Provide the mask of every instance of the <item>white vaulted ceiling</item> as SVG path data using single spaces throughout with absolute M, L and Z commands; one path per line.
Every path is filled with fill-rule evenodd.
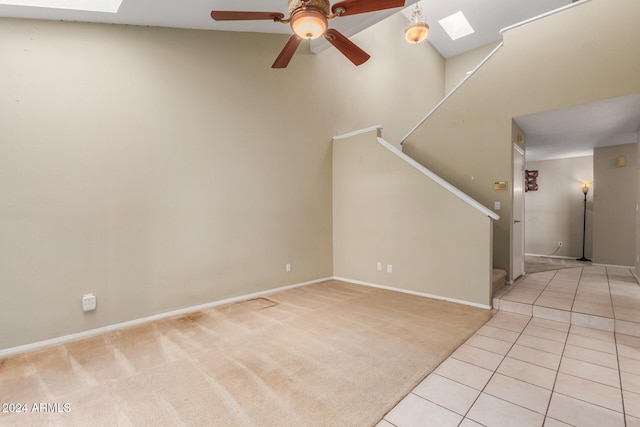
M 9 17 L 134 25 L 183 28 L 209 30 L 291 34 L 290 26 L 269 21 L 250 21 L 216 22 L 210 18 L 210 10 L 234 10 L 280 12 L 287 14 L 287 0 L 123 0 L 116 13 L 58 9 L 49 7 L 32 7 L 0 4 L 0 17 Z M 420 4 L 430 27 L 429 42 L 446 58 L 453 56 L 500 39 L 500 29 L 568 4 L 572 0 L 421 0 Z M 402 8 L 388 10 L 332 19 L 330 25 L 348 36 L 351 36 L 393 14 L 401 12 Z M 476 32 L 452 42 L 437 21 L 461 10 Z M 330 45 L 322 38 L 312 43 L 312 50 L 317 53 Z M 405 15 L 409 16 L 416 0 L 405 0 Z M 65 0 L 74 4 L 93 3 L 100 0 Z M 49 5 L 55 0 L 30 0 Z M 26 0 L 4 0 L 15 4 Z M 102 0 L 107 3 L 115 3 L 117 0 Z M 400 37 L 403 29 L 399 29 Z
M 445 58 L 449 58 L 484 45 L 501 40 L 500 30 L 518 23 L 570 4 L 572 0 L 434 0 L 420 0 L 418 4 L 423 10 L 430 28 L 428 40 Z M 456 40 L 451 40 L 438 21 L 460 11 L 462 12 L 475 32 Z M 408 7 L 402 12 L 408 17 L 414 8 Z

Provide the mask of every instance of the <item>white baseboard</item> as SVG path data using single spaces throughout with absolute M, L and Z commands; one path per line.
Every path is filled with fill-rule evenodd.
M 29 351 L 73 341 L 120 329 L 174 316 L 227 304 L 259 297 L 294 288 L 330 280 L 332 276 L 314 280 L 257 292 L 198 305 L 144 317 L 89 330 L 24 345 L 4 349 L 0 349 L 0 357 L 4 357 Z
M 592 266 L 599 266 L 617 268 L 622 268 L 635 269 L 635 266 L 631 266 L 617 265 L 611 264 L 593 263 L 592 261 Z
M 398 288 L 340 277 L 332 276 L 258 292 L 211 302 L 153 315 L 109 325 L 102 327 L 37 342 L 0 350 L 0 357 L 4 357 L 69 342 L 128 327 L 134 326 L 161 319 L 180 315 L 196 311 L 241 301 L 256 298 L 286 290 L 331 280 L 336 280 L 378 288 L 424 297 L 487 309 L 491 309 L 491 306 L 425 293 Z
M 485 309 L 491 309 L 490 305 L 479 304 L 467 301 L 436 295 L 415 291 L 383 285 L 351 279 L 337 276 L 334 276 L 333 279 L 351 283 L 363 285 L 378 288 L 399 292 L 418 296 L 441 300 Z

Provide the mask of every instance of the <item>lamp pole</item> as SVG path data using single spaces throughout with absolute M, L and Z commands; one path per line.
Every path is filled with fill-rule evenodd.
M 589 186 L 586 182 L 582 188 L 584 195 L 583 218 L 583 238 L 582 253 L 582 257 L 577 259 L 579 261 L 591 261 L 591 260 L 585 257 L 585 251 L 586 229 L 586 216 L 587 198 L 587 194 L 589 190 Z

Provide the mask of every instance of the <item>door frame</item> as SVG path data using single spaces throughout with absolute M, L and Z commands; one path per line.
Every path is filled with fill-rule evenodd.
M 510 282 L 512 283 L 519 277 L 525 274 L 524 262 L 525 250 L 525 205 L 524 188 L 525 150 L 516 143 L 513 143 L 512 192 L 512 206 L 510 231 L 511 239 L 511 255 Z M 521 203 L 516 202 L 517 197 L 521 197 Z M 520 236 L 519 243 L 516 234 L 519 231 Z M 520 170 L 517 170 L 519 162 L 521 162 Z

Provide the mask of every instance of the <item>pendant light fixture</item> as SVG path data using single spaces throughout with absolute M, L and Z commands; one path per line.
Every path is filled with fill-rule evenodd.
M 427 38 L 429 27 L 424 18 L 423 11 L 416 2 L 415 7 L 409 19 L 409 23 L 405 29 L 405 38 L 407 42 L 415 44 L 419 43 L 423 41 Z

